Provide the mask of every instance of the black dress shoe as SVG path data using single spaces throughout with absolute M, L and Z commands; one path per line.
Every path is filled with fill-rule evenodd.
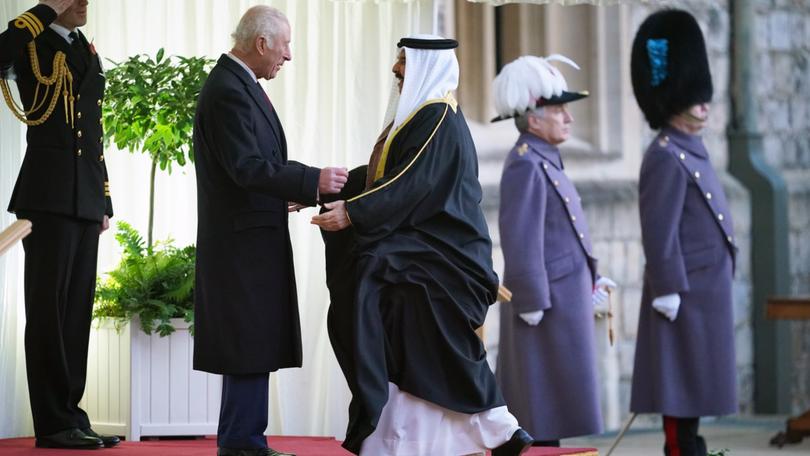
M 69 429 L 45 436 L 37 436 L 35 446 L 41 448 L 77 449 L 96 449 L 104 447 L 101 439 L 84 434 L 80 429 L 73 429 Z
M 217 456 L 294 456 L 296 454 L 280 452 L 271 448 L 259 449 L 235 449 L 218 447 Z
M 492 450 L 492 456 L 519 456 L 530 448 L 533 442 L 532 438 L 526 431 L 521 428 L 516 431 L 509 440 L 500 446 Z
M 80 430 L 86 435 L 100 439 L 105 447 L 113 447 L 119 444 L 120 440 L 118 436 L 112 435 L 100 435 L 90 428 Z

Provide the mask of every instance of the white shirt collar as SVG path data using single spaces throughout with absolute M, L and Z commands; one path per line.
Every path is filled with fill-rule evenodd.
M 230 52 L 226 54 L 226 55 L 242 67 L 249 74 L 251 78 L 254 82 L 258 82 L 257 78 L 254 72 L 240 59 L 231 53 Z
M 69 35 L 71 32 L 75 32 L 75 29 L 71 31 L 65 27 L 62 26 L 55 23 L 52 23 L 48 26 L 58 34 L 70 44 L 72 44 L 72 41 Z

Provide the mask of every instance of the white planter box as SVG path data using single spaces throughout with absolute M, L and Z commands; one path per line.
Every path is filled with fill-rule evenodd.
M 191 436 L 216 434 L 220 406 L 221 376 L 194 371 L 192 367 L 193 339 L 188 331 L 188 324 L 181 319 L 174 319 L 173 324 L 177 330 L 167 337 L 160 337 L 156 334 L 146 335 L 140 328 L 138 321 L 134 321 L 117 332 L 112 321 L 94 321 L 91 331 L 88 361 L 87 384 L 82 405 L 89 415 L 94 429 L 98 432 L 125 436 L 127 440 L 138 441 L 143 436 Z

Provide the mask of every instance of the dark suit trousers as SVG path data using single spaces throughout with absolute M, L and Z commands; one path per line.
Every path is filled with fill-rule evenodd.
M 220 448 L 244 449 L 256 449 L 267 448 L 267 441 L 264 435 L 268 422 L 268 387 L 269 373 L 260 374 L 234 375 L 223 375 L 222 382 L 221 408 L 219 420 L 217 441 Z
M 30 220 L 33 224 L 32 233 L 23 240 L 25 255 L 25 308 L 26 314 L 25 349 L 28 385 L 35 432 L 37 436 L 48 435 L 65 429 L 90 427 L 87 415 L 78 405 L 84 393 L 87 365 L 87 353 L 96 278 L 97 257 L 100 226 L 98 222 L 87 221 L 48 213 L 21 211 L 16 216 Z

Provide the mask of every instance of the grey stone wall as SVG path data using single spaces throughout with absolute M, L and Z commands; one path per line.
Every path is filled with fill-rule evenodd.
M 791 271 L 791 294 L 795 296 L 810 296 L 810 2 L 803 0 L 757 0 L 756 28 L 758 51 L 758 67 L 754 73 L 760 76 L 757 96 L 758 100 L 759 128 L 764 140 L 764 151 L 767 163 L 783 172 L 789 194 L 789 236 Z M 794 322 L 792 328 L 794 363 L 795 367 L 792 385 L 793 410 L 795 414 L 810 407 L 810 323 Z
M 800 176 L 791 176 L 788 180 L 788 187 L 791 195 L 789 209 L 790 224 L 791 268 L 791 293 L 795 296 L 810 297 L 810 176 L 806 173 L 796 173 Z M 792 322 L 791 326 L 793 338 L 794 372 L 792 390 L 792 402 L 793 412 L 797 414 L 810 408 L 810 322 Z

